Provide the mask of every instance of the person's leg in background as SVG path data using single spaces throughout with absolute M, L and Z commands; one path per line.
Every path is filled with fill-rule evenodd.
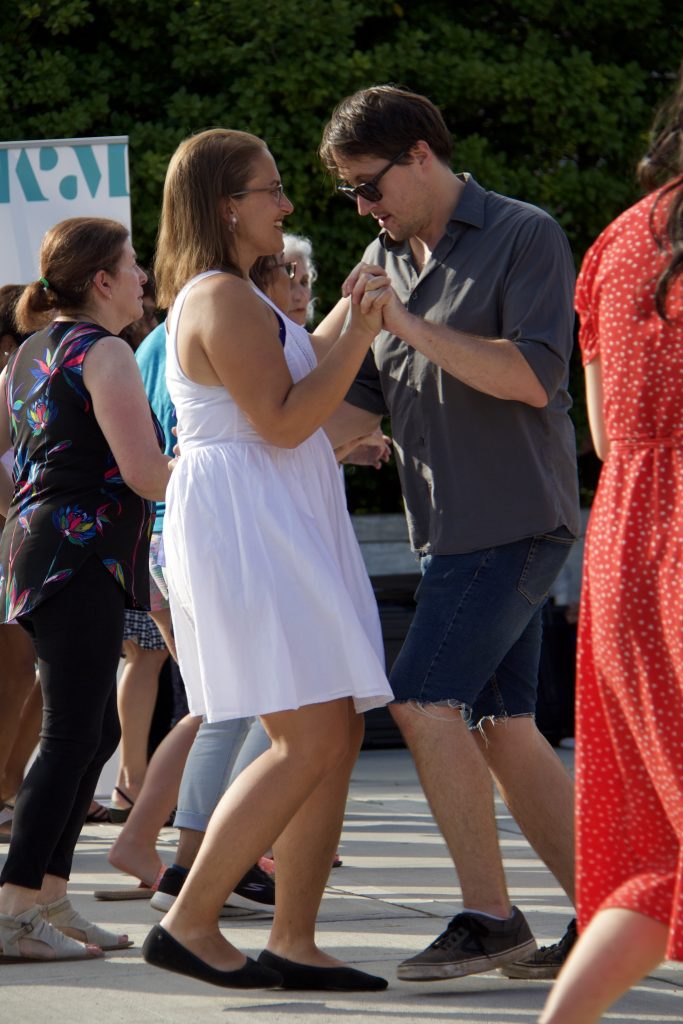
M 126 611 L 123 649 L 126 661 L 118 686 L 118 710 L 121 727 L 121 744 L 118 773 L 111 799 L 110 817 L 113 822 L 125 821 L 142 788 L 148 763 L 148 747 L 149 733 L 159 688 L 159 677 L 162 667 L 168 656 L 167 648 L 161 636 L 146 612 Z
M 179 830 L 179 840 L 173 863 L 166 871 L 152 899 L 152 907 L 164 911 L 170 908 L 179 894 L 201 846 L 211 816 L 225 791 L 244 769 L 270 747 L 270 740 L 259 719 L 235 719 L 212 723 L 202 722 L 187 760 L 181 783 L 174 824 Z M 272 910 L 274 903 L 274 884 L 255 864 L 226 899 L 226 905 L 245 909 Z
M 149 888 L 155 888 L 165 868 L 156 847 L 159 833 L 169 819 L 177 802 L 179 788 L 186 761 L 201 722 L 201 717 L 187 715 L 176 723 L 155 751 L 150 761 L 141 792 L 108 856 L 109 863 L 118 870 L 133 875 Z
M 177 654 L 173 632 L 170 609 L 166 608 L 151 610 L 148 614 L 156 626 L 160 633 L 172 658 L 177 662 Z

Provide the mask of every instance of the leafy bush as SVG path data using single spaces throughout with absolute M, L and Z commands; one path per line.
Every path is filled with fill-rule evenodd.
M 654 108 L 669 91 L 683 52 L 683 6 L 663 0 L 585 0 L 577 5 L 548 0 L 478 0 L 477 4 L 440 0 L 412 0 L 404 5 L 386 0 L 262 0 L 255 6 L 241 0 L 15 0 L 0 12 L 0 123 L 5 140 L 129 134 L 133 220 L 136 248 L 144 262 L 152 259 L 165 166 L 177 143 L 189 133 L 214 125 L 239 127 L 267 138 L 296 209 L 288 225 L 311 237 L 320 271 L 318 308 L 324 312 L 335 300 L 340 282 L 374 233 L 372 222 L 356 217 L 349 203 L 337 198 L 316 157 L 323 125 L 339 98 L 369 84 L 393 81 L 429 95 L 442 109 L 456 140 L 455 167 L 470 170 L 484 186 L 542 206 L 556 216 L 568 234 L 577 262 L 603 227 L 637 197 L 633 168 L 644 150 Z M 575 417 L 581 444 L 586 433 L 581 374 L 574 368 Z

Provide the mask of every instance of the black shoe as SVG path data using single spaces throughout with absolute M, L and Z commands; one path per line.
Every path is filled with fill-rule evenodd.
M 181 944 L 159 925 L 155 925 L 147 937 L 142 948 L 142 955 L 146 962 L 157 967 L 195 978 L 221 987 L 238 988 L 275 988 L 281 985 L 282 979 L 279 973 L 257 963 L 248 956 L 243 967 L 232 971 L 221 971 L 210 966 Z
M 397 976 L 400 980 L 421 981 L 441 980 L 484 972 L 521 958 L 535 950 L 536 943 L 524 916 L 518 908 L 513 907 L 511 919 L 499 920 L 475 913 L 463 912 L 453 918 L 444 932 L 424 951 L 400 964 L 397 969 Z
M 576 918 L 571 920 L 561 940 L 548 946 L 542 946 L 529 957 L 523 960 L 518 960 L 507 964 L 500 969 L 509 978 L 520 979 L 552 979 L 556 978 L 569 955 L 578 938 Z
M 151 898 L 150 905 L 157 910 L 164 912 L 169 911 L 180 892 L 187 876 L 187 872 L 180 871 L 176 868 L 170 866 L 166 870 L 156 890 Z
M 275 880 L 256 865 L 248 871 L 225 901 L 225 906 L 272 913 L 275 909 Z
M 288 990 L 347 991 L 384 991 L 388 985 L 388 980 L 346 966 L 332 967 L 322 967 L 300 964 L 278 956 L 265 949 L 258 957 L 258 964 L 271 969 L 282 977 L 281 987 Z
M 275 884 L 274 879 L 255 865 L 246 874 L 235 887 L 234 891 L 226 899 L 224 905 L 225 909 L 238 908 L 273 913 L 275 902 Z M 165 912 L 171 908 L 180 892 L 187 876 L 187 872 L 182 872 L 170 866 L 165 872 L 159 885 L 151 900 L 151 906 L 160 911 Z

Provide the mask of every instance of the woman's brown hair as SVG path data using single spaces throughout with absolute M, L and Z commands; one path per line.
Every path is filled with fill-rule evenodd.
M 77 312 L 86 302 L 93 277 L 100 269 L 115 275 L 125 243 L 129 236 L 128 228 L 116 221 L 104 218 L 78 217 L 62 221 L 50 229 L 44 236 L 41 244 L 39 260 L 41 279 L 26 286 L 16 305 L 15 318 L 19 331 L 26 333 L 41 328 L 51 322 L 57 312 Z
M 254 158 L 268 148 L 262 140 L 248 133 L 216 127 L 185 139 L 171 158 L 165 180 L 161 216 L 154 267 L 157 289 L 157 301 L 161 308 L 168 309 L 184 284 L 193 277 L 206 270 L 217 269 L 239 274 L 231 232 L 220 212 L 220 202 L 247 186 Z
M 663 320 L 667 319 L 666 305 L 668 293 L 673 283 L 683 272 L 683 70 L 682 66 L 675 92 L 667 104 L 661 108 L 656 117 L 652 133 L 652 141 L 648 152 L 638 166 L 638 179 L 642 187 L 648 192 L 665 185 L 651 212 L 650 224 L 653 235 L 660 249 L 670 254 L 669 262 L 657 281 L 655 296 L 656 309 Z M 662 200 L 670 194 L 671 200 L 663 229 L 657 225 L 657 209 Z

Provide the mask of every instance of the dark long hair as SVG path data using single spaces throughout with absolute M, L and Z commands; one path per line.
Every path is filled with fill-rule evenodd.
M 651 211 L 650 226 L 660 251 L 671 254 L 668 263 L 657 281 L 655 296 L 656 309 L 662 319 L 667 320 L 666 304 L 669 291 L 673 283 L 683 272 L 683 69 L 682 65 L 675 92 L 667 103 L 657 113 L 651 135 L 652 140 L 649 150 L 638 166 L 637 173 L 640 184 L 648 193 L 662 186 L 661 192 Z M 664 198 L 671 196 L 665 224 L 657 223 L 657 209 Z

